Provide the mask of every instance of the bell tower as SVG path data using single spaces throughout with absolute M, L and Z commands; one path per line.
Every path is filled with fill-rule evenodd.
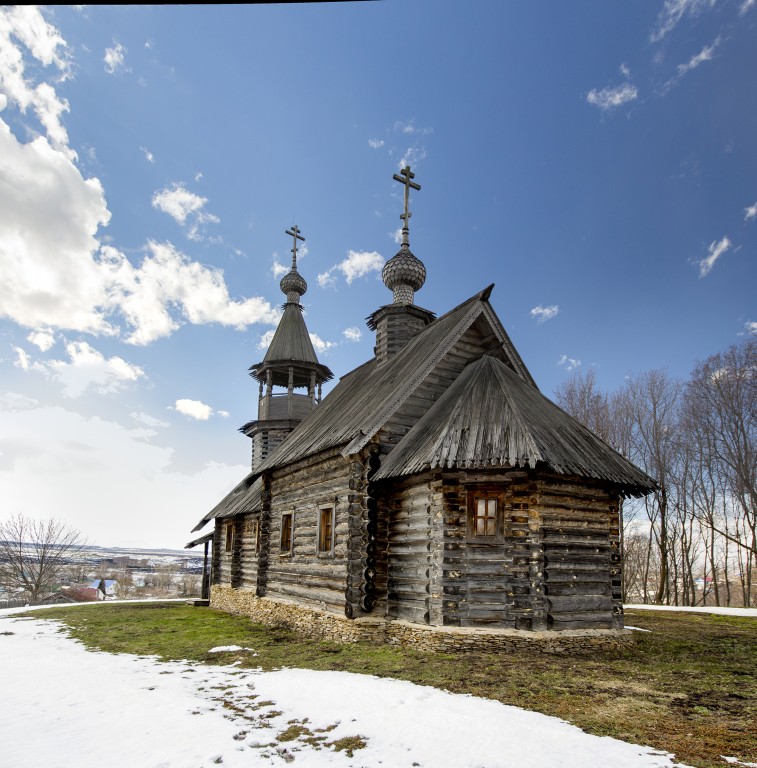
M 239 430 L 252 439 L 252 469 L 254 470 L 321 401 L 322 384 L 334 377 L 329 368 L 319 363 L 305 324 L 300 298 L 307 290 L 307 283 L 297 270 L 297 253 L 298 241 L 305 241 L 296 225 L 284 232 L 293 238 L 291 270 L 281 279 L 280 288 L 286 297 L 281 319 L 263 361 L 250 366 L 250 374 L 259 384 L 258 419 L 246 424 Z

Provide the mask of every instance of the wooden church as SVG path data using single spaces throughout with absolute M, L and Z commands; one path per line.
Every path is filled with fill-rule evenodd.
M 405 186 L 401 250 L 383 266 L 383 282 L 392 293 L 392 302 L 378 308 L 366 321 L 376 336 L 374 357 L 344 376 L 323 400 L 320 387 L 333 376 L 318 360 L 304 322 L 300 300 L 308 286 L 297 269 L 298 228 L 286 231 L 294 240 L 292 267 L 279 284 L 286 297 L 283 315 L 263 361 L 250 367 L 251 376 L 259 382 L 259 417 L 240 428 L 252 441 L 252 471 L 198 523 L 196 532 L 212 521 L 215 530 L 189 545 L 211 540 L 210 605 L 273 622 L 287 623 L 320 636 L 356 639 L 349 627 L 404 627 L 403 632 L 476 628 L 483 630 L 587 630 L 623 628 L 619 509 L 622 497 L 645 495 L 656 486 L 653 480 L 541 394 L 490 303 L 491 285 L 439 317 L 413 302 L 427 275 L 423 263 L 409 250 L 409 189 L 420 189 L 408 167 L 393 177 Z

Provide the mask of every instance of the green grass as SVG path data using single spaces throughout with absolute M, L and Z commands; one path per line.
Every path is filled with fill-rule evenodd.
M 623 651 L 587 656 L 547 655 L 532 651 L 454 655 L 421 652 L 374 644 L 338 644 L 304 638 L 285 628 L 266 628 L 243 617 L 181 604 L 152 603 L 51 609 L 29 615 L 63 621 L 71 635 L 91 648 L 213 664 L 239 662 L 241 667 L 295 667 L 319 670 L 343 670 L 395 678 L 489 698 L 566 719 L 590 733 L 610 736 L 672 752 L 683 762 L 704 768 L 725 765 L 719 755 L 733 756 L 744 762 L 757 761 L 757 619 L 678 613 L 628 611 L 626 623 L 653 631 L 636 634 L 636 644 Z M 254 657 L 248 652 L 208 654 L 209 648 L 230 645 L 251 647 L 259 654 Z

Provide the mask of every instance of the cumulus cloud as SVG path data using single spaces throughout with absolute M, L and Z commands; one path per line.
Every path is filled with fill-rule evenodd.
M 202 240 L 201 227 L 210 223 L 219 223 L 220 219 L 215 215 L 203 210 L 207 202 L 206 198 L 189 191 L 182 182 L 174 182 L 171 186 L 155 192 L 152 199 L 152 206 L 170 216 L 180 225 L 186 228 L 188 237 L 193 240 Z
M 14 362 L 14 366 L 28 372 L 32 366 L 31 359 L 24 349 L 13 345 L 12 348 L 16 354 L 16 359 Z
M 563 354 L 557 362 L 557 366 L 564 367 L 568 371 L 572 371 L 581 366 L 581 360 L 571 358 L 564 354 Z
M 31 333 L 27 337 L 28 341 L 38 347 L 41 351 L 46 352 L 55 344 L 55 339 L 53 335 L 47 332 L 41 331 L 36 331 Z
M 332 347 L 336 346 L 336 342 L 326 341 L 320 338 L 317 334 L 313 333 L 309 333 L 309 336 L 314 348 L 317 353 L 321 354 L 327 351 Z
M 394 130 L 403 134 L 418 135 L 427 135 L 433 133 L 433 128 L 419 128 L 415 126 L 415 120 L 411 120 L 407 122 L 396 121 L 394 125 Z
M 401 169 L 408 166 L 413 167 L 417 166 L 427 155 L 425 147 L 418 145 L 414 145 L 407 148 L 404 152 L 397 166 Z
M 555 317 L 559 312 L 559 305 L 551 305 L 546 307 L 538 305 L 531 309 L 530 312 L 531 317 L 535 318 L 539 324 L 540 324 Z
M 361 340 L 362 336 L 362 331 L 357 327 L 353 326 L 345 329 L 343 332 L 344 337 L 349 341 L 353 342 L 357 342 Z
M 140 146 L 140 150 L 142 151 L 144 155 L 146 160 L 150 163 L 154 164 L 155 161 L 153 153 L 144 147 Z
M 263 333 L 258 343 L 257 348 L 260 350 L 266 350 L 270 345 L 272 341 L 275 334 L 275 328 Z
M 115 392 L 145 376 L 144 371 L 138 366 L 131 364 L 117 356 L 107 358 L 101 353 L 86 342 L 79 341 L 66 343 L 67 360 L 31 361 L 27 354 L 16 347 L 19 358 L 18 366 L 25 370 L 33 370 L 45 374 L 63 384 L 63 392 L 67 397 L 78 398 L 91 387 L 98 393 L 107 394 Z
M 384 258 L 377 252 L 356 251 L 350 250 L 346 259 L 335 265 L 325 272 L 318 274 L 317 280 L 320 287 L 326 287 L 334 285 L 336 281 L 335 272 L 341 272 L 347 283 L 351 284 L 354 280 L 375 271 L 381 271 L 384 264 Z
M 757 217 L 757 201 L 754 204 L 746 208 L 745 209 L 745 220 L 747 221 Z
M 385 142 L 381 139 L 369 139 L 368 142 L 369 146 L 373 149 L 377 149 L 383 147 Z
M 593 89 L 587 94 L 586 99 L 588 103 L 598 107 L 601 111 L 605 112 L 609 111 L 634 100 L 638 97 L 638 91 L 635 85 L 627 82 L 613 88 L 607 87 L 600 90 Z
M 207 421 L 213 413 L 213 409 L 208 405 L 199 400 L 185 399 L 177 399 L 173 408 L 174 410 L 193 419 Z
M 747 321 L 744 325 L 745 331 L 751 335 L 757 336 L 757 321 Z
M 709 274 L 718 259 L 731 248 L 732 243 L 726 235 L 719 241 L 713 241 L 708 248 L 708 256 L 701 260 L 695 262 L 699 267 L 699 274 L 700 278 L 704 277 Z
M 275 253 L 273 257 L 273 263 L 271 269 L 272 274 L 275 280 L 279 280 L 285 274 L 289 271 L 289 267 L 279 262 L 278 258 L 278 254 Z
M 25 50 L 43 67 L 52 69 L 54 78 L 65 81 L 70 75 L 70 63 L 65 42 L 56 29 L 46 21 L 37 6 L 0 6 L 0 91 L 4 96 L 0 109 L 8 104 L 15 105 L 24 113 L 31 109 L 41 124 L 51 145 L 72 160 L 77 155 L 68 145 L 68 134 L 61 121 L 62 115 L 69 110 L 69 102 L 58 97 L 53 87 L 45 82 L 36 84 L 32 76 L 26 72 L 24 57 Z
M 106 71 L 110 74 L 115 74 L 126 70 L 125 63 L 125 54 L 128 50 L 119 42 L 115 40 L 112 48 L 106 48 L 103 59 Z

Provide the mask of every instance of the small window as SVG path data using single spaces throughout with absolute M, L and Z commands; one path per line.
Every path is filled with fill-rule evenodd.
M 227 553 L 231 553 L 233 549 L 234 537 L 234 527 L 233 522 L 227 522 L 225 528 L 225 550 Z
M 280 551 L 283 554 L 289 554 L 292 550 L 293 513 L 289 512 L 290 513 L 283 513 L 281 520 L 281 528 Z
M 468 494 L 468 542 L 491 543 L 501 541 L 502 535 L 502 517 L 504 500 L 502 494 L 494 492 L 477 492 Z
M 329 553 L 333 552 L 334 544 L 334 511 L 333 507 L 319 509 L 318 546 L 318 553 Z

